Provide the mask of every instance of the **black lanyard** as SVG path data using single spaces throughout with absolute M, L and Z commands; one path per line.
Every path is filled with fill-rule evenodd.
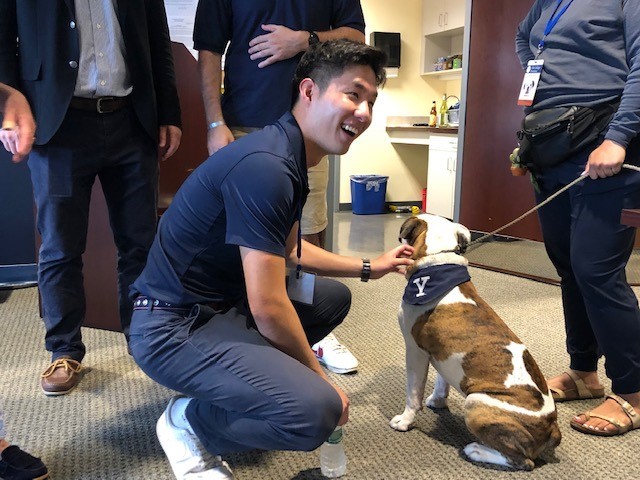
M 297 259 L 298 259 L 297 263 L 296 272 L 296 279 L 299 279 L 302 270 L 301 263 L 302 240 L 301 225 L 302 211 L 302 207 L 300 204 L 298 207 L 298 222 L 297 245 Z

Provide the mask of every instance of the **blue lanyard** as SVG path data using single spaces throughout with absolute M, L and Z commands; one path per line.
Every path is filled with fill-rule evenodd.
M 547 36 L 551 31 L 561 17 L 569 7 L 574 0 L 570 0 L 560 11 L 556 16 L 556 14 L 563 0 L 557 0 L 557 4 L 555 9 L 547 23 L 544 33 L 543 37 L 540 41 L 538 45 L 538 49 L 536 54 L 536 58 L 538 57 L 546 45 L 545 40 Z

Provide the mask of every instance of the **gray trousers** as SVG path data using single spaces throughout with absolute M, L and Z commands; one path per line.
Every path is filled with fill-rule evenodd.
M 148 376 L 163 385 L 193 398 L 186 411 L 187 420 L 206 449 L 215 455 L 256 449 L 269 450 L 313 450 L 326 440 L 336 426 L 342 411 L 341 399 L 332 386 L 310 369 L 271 345 L 250 323 L 245 305 L 241 302 L 228 311 L 220 312 L 199 304 L 183 315 L 161 310 L 134 310 L 130 335 L 130 349 L 137 363 Z M 347 287 L 336 281 L 317 277 L 313 306 L 294 304 L 311 345 L 323 338 L 346 318 L 352 296 Z

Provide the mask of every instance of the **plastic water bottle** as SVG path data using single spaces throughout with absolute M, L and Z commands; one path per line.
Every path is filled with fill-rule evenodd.
M 325 477 L 332 478 L 337 478 L 342 476 L 346 473 L 347 459 L 344 448 L 343 437 L 344 433 L 342 427 L 338 426 L 327 440 L 323 444 L 320 449 L 320 464 L 321 472 Z

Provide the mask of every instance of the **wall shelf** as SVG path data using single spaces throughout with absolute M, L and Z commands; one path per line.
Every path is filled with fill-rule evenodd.
M 433 71 L 422 73 L 422 76 L 433 77 L 439 80 L 453 80 L 460 79 L 462 75 L 462 68 L 455 68 L 457 69 L 452 69 L 436 71 Z

